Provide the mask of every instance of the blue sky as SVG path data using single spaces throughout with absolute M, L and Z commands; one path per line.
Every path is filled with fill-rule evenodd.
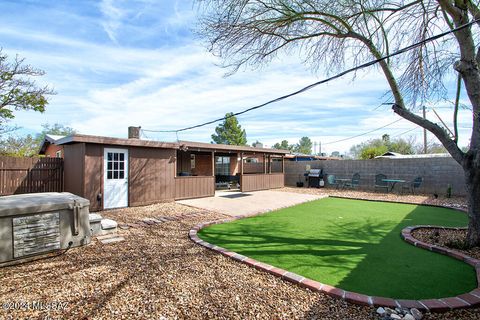
M 207 51 L 205 45 L 192 31 L 198 22 L 195 7 L 191 1 L 146 0 L 130 1 L 105 0 L 101 1 L 39 1 L 1 0 L 0 5 L 0 47 L 11 57 L 17 54 L 26 59 L 27 63 L 46 71 L 46 76 L 38 79 L 38 83 L 50 85 L 58 94 L 52 97 L 45 113 L 17 112 L 13 123 L 23 128 L 17 134 L 40 132 L 42 123 L 61 123 L 74 128 L 84 134 L 125 137 L 129 125 L 141 126 L 145 129 L 171 130 L 197 124 L 221 117 L 226 113 L 239 111 L 291 92 L 325 77 L 320 70 L 316 75 L 301 63 L 301 57 L 285 56 L 258 70 L 244 69 L 229 77 L 224 77 L 226 70 L 219 67 L 219 61 Z M 383 96 L 388 88 L 377 68 L 358 73 L 354 81 L 348 76 L 289 99 L 239 117 L 239 121 L 246 130 L 249 144 L 258 140 L 269 146 L 284 139 L 294 144 L 302 135 L 323 143 L 322 152 L 347 151 L 352 145 L 387 133 L 395 137 L 416 126 L 405 120 L 368 135 L 338 143 L 332 142 L 366 132 L 399 119 L 387 106 L 377 107 L 387 99 Z M 215 125 L 205 127 L 179 134 L 179 139 L 210 142 Z M 471 113 L 463 110 L 460 115 L 461 145 L 468 144 Z M 451 125 L 451 111 L 446 103 L 438 105 L 437 112 Z M 146 133 L 148 138 L 169 141 L 177 139 L 174 134 Z M 415 135 L 420 142 L 422 130 L 418 128 L 405 135 Z M 438 122 L 432 112 L 428 112 L 427 117 Z

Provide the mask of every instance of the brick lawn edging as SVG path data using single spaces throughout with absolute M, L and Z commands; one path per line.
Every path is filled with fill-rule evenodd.
M 384 297 L 370 296 L 358 293 L 348 291 L 325 284 L 316 281 L 274 266 L 263 263 L 251 258 L 212 244 L 200 239 L 197 234 L 201 229 L 211 225 L 225 223 L 252 216 L 235 216 L 231 218 L 219 220 L 198 224 L 189 231 L 189 238 L 195 243 L 226 256 L 255 268 L 258 270 L 264 271 L 313 291 L 325 293 L 333 297 L 345 300 L 352 303 L 366 306 L 385 307 L 416 308 L 423 311 L 438 312 L 444 312 L 455 309 L 467 308 L 480 306 L 480 260 L 476 259 L 458 251 L 426 243 L 418 240 L 412 236 L 412 231 L 421 228 L 433 228 L 449 230 L 464 230 L 467 228 L 458 228 L 424 225 L 411 226 L 404 228 L 401 232 L 401 238 L 408 243 L 420 248 L 443 254 L 462 261 L 474 267 L 476 272 L 477 284 L 477 288 L 469 292 L 454 297 L 450 297 L 435 299 L 411 300 L 394 299 Z

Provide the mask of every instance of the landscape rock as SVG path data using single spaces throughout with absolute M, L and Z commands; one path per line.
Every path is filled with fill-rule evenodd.
M 380 307 L 378 308 L 377 308 L 376 312 L 381 316 L 385 315 L 386 312 L 384 308 Z
M 387 308 L 384 308 L 386 314 L 388 315 L 395 314 L 396 312 L 396 311 L 390 308 L 386 307 Z
M 409 314 L 406 314 L 403 318 L 403 320 L 415 320 L 415 319 L 412 315 L 408 313 Z
M 402 308 L 401 311 L 402 314 L 405 315 L 410 314 L 410 310 L 407 308 Z
M 386 309 L 385 307 L 385 314 L 389 316 L 389 315 L 397 313 L 396 311 L 392 309 L 387 307 Z
M 415 308 L 412 308 L 410 311 L 413 317 L 417 320 L 421 320 L 423 317 L 423 316 L 422 312 Z
M 393 319 L 397 320 L 401 320 L 402 318 L 401 316 L 395 313 L 394 313 L 390 315 L 390 318 Z

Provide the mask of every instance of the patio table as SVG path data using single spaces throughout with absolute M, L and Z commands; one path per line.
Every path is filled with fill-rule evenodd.
M 400 179 L 383 179 L 381 180 L 388 183 L 390 187 L 390 191 L 393 191 L 394 188 L 397 183 L 404 183 L 407 181 Z
M 338 188 L 345 188 L 345 186 L 347 183 L 352 181 L 352 179 L 350 178 L 338 178 L 334 180 L 338 183 Z

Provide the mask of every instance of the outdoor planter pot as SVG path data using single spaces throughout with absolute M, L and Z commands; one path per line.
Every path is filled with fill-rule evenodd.
M 68 193 L 36 193 L 0 197 L 0 264 L 13 264 L 37 255 L 88 244 L 91 240 L 91 234 L 89 220 L 89 200 Z

